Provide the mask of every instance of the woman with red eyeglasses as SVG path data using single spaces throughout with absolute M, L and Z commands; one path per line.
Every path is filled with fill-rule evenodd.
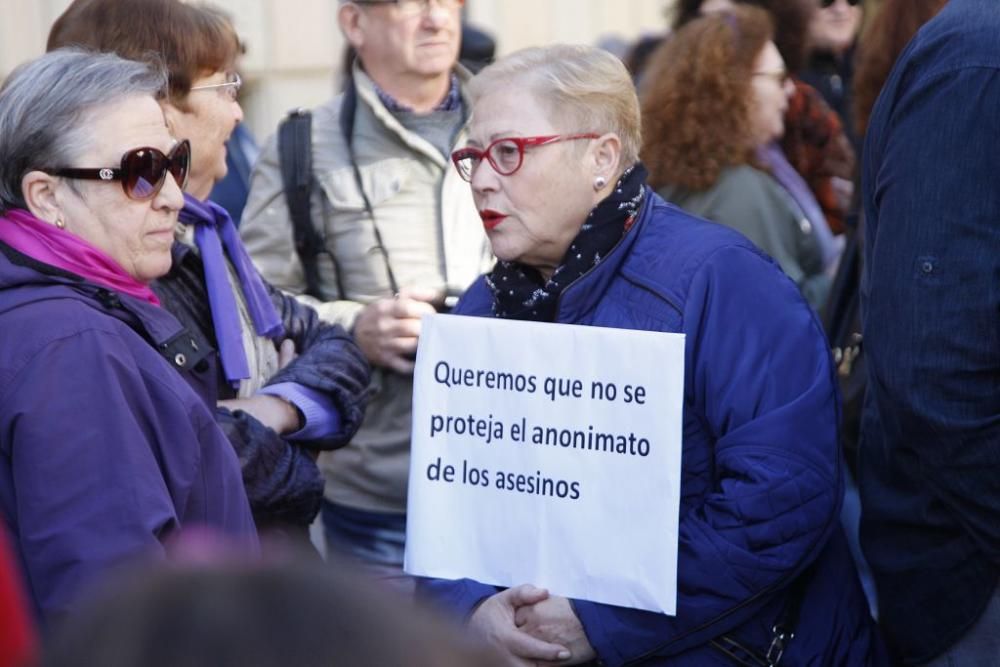
M 139 558 L 163 558 L 164 542 L 188 526 L 200 525 L 228 534 L 254 552 L 258 540 L 235 454 L 214 418 L 214 398 L 198 393 L 173 369 L 187 339 L 182 326 L 163 308 L 149 284 L 169 272 L 174 234 L 191 165 L 191 145 L 169 135 L 158 100 L 167 82 L 159 70 L 114 56 L 69 50 L 51 53 L 14 71 L 0 92 L 0 488 L 0 517 L 8 526 L 27 579 L 27 589 L 36 612 L 44 622 L 71 611 L 77 596 L 111 569 Z
M 646 184 L 647 170 L 640 161 L 640 109 L 628 72 L 616 57 L 592 47 L 557 46 L 517 52 L 484 69 L 468 86 L 473 109 L 466 146 L 452 153 L 453 163 L 469 185 L 498 263 L 468 289 L 453 312 L 464 315 L 685 334 L 686 355 L 677 572 L 677 614 L 670 616 L 552 595 L 533 580 L 505 590 L 473 580 L 425 580 L 420 587 L 506 654 L 510 664 L 693 665 L 881 665 L 881 651 L 837 516 L 843 489 L 837 433 L 838 407 L 832 364 L 822 331 L 795 285 L 762 253 L 738 233 L 687 214 L 656 195 Z M 647 563 L 658 556 L 635 544 L 636 557 Z M 587 560 L 587 553 L 564 553 L 562 558 Z
M 237 96 L 242 82 L 233 69 L 243 47 L 230 20 L 215 9 L 174 0 L 74 0 L 51 27 L 48 49 L 77 45 L 97 51 L 111 51 L 129 58 L 163 63 L 168 71 L 168 91 L 160 103 L 170 133 L 190 141 L 191 165 L 169 271 L 151 285 L 164 307 L 184 325 L 187 335 L 178 339 L 174 366 L 191 385 L 213 397 L 217 419 L 239 457 L 250 502 L 259 530 L 308 543 L 308 527 L 320 507 L 324 482 L 315 462 L 318 452 L 345 446 L 358 428 L 366 406 L 369 367 L 358 347 L 342 327 L 321 322 L 314 310 L 267 284 L 252 263 L 226 210 L 207 199 L 215 183 L 226 174 L 226 142 L 243 115 Z

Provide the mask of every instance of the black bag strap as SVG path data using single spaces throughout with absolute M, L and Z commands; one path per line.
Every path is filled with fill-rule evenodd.
M 319 278 L 318 257 L 324 250 L 324 242 L 313 222 L 311 212 L 311 199 L 314 183 L 311 138 L 312 115 L 307 109 L 297 109 L 290 112 L 280 124 L 278 131 L 278 149 L 284 192 L 293 226 L 293 237 L 296 251 L 302 264 L 306 283 L 305 293 L 321 300 L 326 300 Z
M 750 648 L 728 635 L 724 635 L 710 641 L 711 646 L 729 658 L 733 664 L 739 667 L 778 667 L 781 663 L 788 645 L 796 634 L 802 605 L 808 585 L 812 578 L 815 568 L 815 563 L 811 564 L 793 580 L 788 589 L 782 611 L 771 628 L 771 641 L 766 651 L 762 652 L 757 649 Z
M 388 283 L 393 294 L 398 294 L 400 289 L 392 268 L 387 249 L 383 241 L 380 229 L 376 218 L 375 211 L 365 190 L 362 176 L 355 154 L 353 136 L 355 119 L 358 101 L 356 88 L 352 78 L 347 83 L 345 87 L 339 114 L 339 125 L 346 147 L 358 190 L 362 198 L 365 210 L 372 224 L 372 228 L 376 243 L 376 248 L 382 257 L 384 262 Z

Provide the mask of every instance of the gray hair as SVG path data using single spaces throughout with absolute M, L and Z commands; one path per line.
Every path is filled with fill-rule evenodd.
M 620 169 L 625 169 L 638 160 L 641 143 L 641 125 L 639 104 L 631 77 L 622 62 L 615 56 L 599 48 L 580 45 L 555 45 L 523 49 L 501 59 L 485 68 L 470 81 L 469 94 L 473 103 L 496 86 L 507 84 L 520 84 L 535 95 L 548 109 L 555 124 L 565 131 L 579 132 L 614 133 L 621 139 L 622 151 Z M 563 127 L 567 117 L 574 127 Z
M 167 79 L 165 72 L 150 65 L 123 59 L 111 53 L 101 54 L 75 49 L 59 49 L 18 67 L 10 75 L 0 91 L 0 209 L 26 208 L 21 186 L 24 175 L 35 169 L 43 170 L 69 166 L 88 144 L 88 120 L 100 109 L 129 97 L 147 95 L 158 99 L 166 89 Z

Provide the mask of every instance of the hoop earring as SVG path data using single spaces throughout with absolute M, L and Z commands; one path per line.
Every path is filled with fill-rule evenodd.
M 602 176 L 599 176 L 594 179 L 594 187 L 595 191 L 599 191 L 601 189 L 607 184 L 607 180 Z

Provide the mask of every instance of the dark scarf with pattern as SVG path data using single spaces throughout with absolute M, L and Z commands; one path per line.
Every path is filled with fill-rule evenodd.
M 619 242 L 633 225 L 644 198 L 647 172 L 642 163 L 636 163 L 622 174 L 613 191 L 592 210 L 561 261 L 547 283 L 537 269 L 517 262 L 498 261 L 491 273 L 486 276 L 486 283 L 494 295 L 493 312 L 499 318 L 539 321 L 552 321 L 556 320 L 558 298 L 564 289 L 598 264 Z

